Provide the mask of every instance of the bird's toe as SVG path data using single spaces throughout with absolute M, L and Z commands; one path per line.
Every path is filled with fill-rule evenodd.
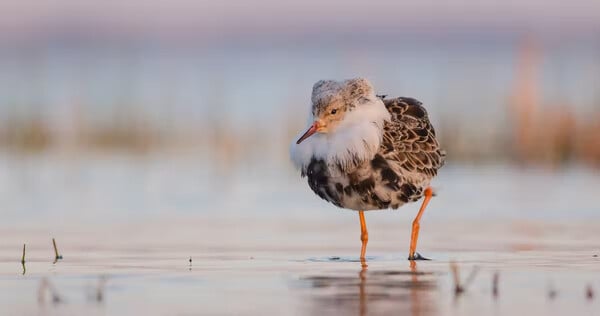
M 425 260 L 426 261 L 431 260 L 431 259 L 424 257 L 420 254 L 416 252 L 412 255 L 409 255 L 408 260 L 415 261 Z

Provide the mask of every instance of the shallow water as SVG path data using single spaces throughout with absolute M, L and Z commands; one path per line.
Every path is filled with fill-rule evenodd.
M 598 298 L 586 299 L 586 286 L 600 291 L 599 226 L 586 223 L 557 223 L 547 226 L 504 223 L 463 225 L 469 232 L 460 235 L 445 222 L 431 222 L 424 226 L 419 249 L 433 261 L 418 261 L 414 267 L 405 259 L 408 242 L 405 222 L 394 225 L 372 225 L 366 270 L 357 259 L 359 249 L 358 228 L 332 222 L 327 229 L 319 231 L 309 222 L 262 222 L 254 228 L 246 221 L 218 221 L 207 227 L 205 218 L 197 218 L 166 221 L 129 226 L 64 228 L 57 241 L 64 258 L 55 263 L 51 241 L 45 229 L 3 230 L 0 238 L 4 241 L 0 250 L 0 304 L 4 314 L 45 315 L 122 315 L 133 314 L 156 315 L 232 314 L 245 315 L 279 314 L 294 315 L 340 313 L 355 315 L 368 315 L 408 313 L 412 315 L 465 315 L 498 314 L 563 315 L 568 312 L 594 316 L 600 308 Z M 476 266 L 478 271 L 462 295 L 455 296 L 453 279 L 449 266 L 450 261 L 457 262 L 462 283 Z M 28 242 L 25 275 L 20 264 L 21 243 L 25 238 Z M 499 294 L 495 299 L 492 294 L 492 275 L 499 272 Z M 245 231 L 239 237 L 227 238 L 226 230 L 233 226 Z M 46 290 L 40 299 L 40 286 L 46 279 L 54 290 Z M 554 230 L 559 232 L 560 243 L 555 242 Z M 282 226 L 290 226 L 282 238 Z M 52 302 L 52 295 L 59 296 L 59 302 Z M 550 298 L 550 291 L 556 291 L 556 297 Z M 479 242 L 474 242 L 474 235 L 479 235 Z M 316 238 L 304 238 L 315 233 Z
M 193 161 L 160 159 L 139 160 L 128 158 L 69 161 L 45 158 L 38 161 L 5 159 L 0 166 L 0 197 L 3 201 L 0 248 L 0 315 L 267 315 L 345 314 L 354 315 L 407 314 L 416 315 L 564 315 L 568 313 L 597 316 L 600 309 L 600 224 L 596 193 L 600 180 L 594 172 L 577 168 L 559 172 L 492 167 L 445 169 L 435 184 L 439 192 L 422 221 L 419 251 L 432 261 L 418 261 L 414 267 L 406 260 L 412 219 L 419 205 L 409 205 L 396 212 L 368 212 L 366 217 L 370 235 L 366 270 L 357 259 L 360 247 L 358 218 L 354 212 L 339 211 L 317 199 L 293 173 L 280 172 L 278 168 L 245 171 L 222 177 L 194 167 Z M 474 268 L 477 272 L 463 294 L 455 295 L 451 261 L 457 262 L 462 284 Z M 492 295 L 492 277 L 499 273 L 498 296 Z M 64 259 L 54 262 L 53 236 Z M 27 244 L 25 272 L 20 262 L 23 242 Z M 587 287 L 593 290 L 593 298 L 587 298 Z

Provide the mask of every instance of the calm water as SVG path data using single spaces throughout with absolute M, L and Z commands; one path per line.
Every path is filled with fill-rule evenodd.
M 317 199 L 286 163 L 254 164 L 253 169 L 243 165 L 227 173 L 212 171 L 211 162 L 192 157 L 169 157 L 100 156 L 75 158 L 56 155 L 29 157 L 3 155 L 0 166 L 0 198 L 2 202 L 0 236 L 0 315 L 198 315 L 258 315 L 271 314 L 294 315 L 343 313 L 353 315 L 401 314 L 422 315 L 512 315 L 527 312 L 532 315 L 598 314 L 600 286 L 600 217 L 596 194 L 600 178 L 595 172 L 575 167 L 562 171 L 516 169 L 503 166 L 471 167 L 448 165 L 434 184 L 438 192 L 422 222 L 420 252 L 434 259 L 411 267 L 406 259 L 411 221 L 419 205 L 406 206 L 399 211 L 366 213 L 370 236 L 367 270 L 363 270 L 357 259 L 360 244 L 357 214 L 338 210 Z M 455 298 L 449 261 L 456 261 L 463 281 L 476 265 L 478 271 L 464 294 Z M 55 237 L 64 259 L 55 264 L 51 238 Z M 499 296 L 492 297 L 492 275 L 499 272 Z M 20 263 L 23 242 L 27 244 L 25 274 Z M 585 298 L 588 285 L 595 291 L 595 299 Z
M 4 314 L 29 315 L 198 315 L 257 315 L 272 314 L 295 315 L 339 313 L 354 315 L 373 315 L 389 313 L 419 315 L 476 315 L 487 314 L 510 315 L 528 312 L 532 315 L 563 315 L 569 311 L 592 316 L 600 307 L 598 299 L 587 299 L 585 292 L 587 285 L 600 290 L 599 228 L 598 224 L 480 223 L 430 223 L 424 225 L 420 250 L 434 261 L 420 262 L 413 269 L 405 259 L 408 242 L 407 223 L 372 224 L 367 269 L 363 271 L 357 257 L 359 248 L 358 224 L 319 220 L 289 221 L 208 220 L 200 217 L 192 217 L 187 220 L 166 220 L 142 224 L 63 228 L 55 236 L 64 259 L 52 264 L 54 256 L 47 229 L 3 229 L 0 237 L 3 241 L 0 251 L 0 305 Z M 479 270 L 463 295 L 455 297 L 449 266 L 450 259 L 458 263 L 463 281 L 476 265 Z M 22 241 L 28 241 L 26 271 L 24 276 L 20 261 Z M 494 299 L 492 295 L 492 275 L 499 272 L 499 296 Z M 54 289 L 39 292 L 45 279 Z M 554 300 L 549 297 L 551 291 L 557 292 Z M 53 294 L 59 298 L 60 302 L 52 302 Z M 98 301 L 98 290 L 103 298 Z
M 0 197 L 4 225 L 38 225 L 87 222 L 93 223 L 138 222 L 153 218 L 203 216 L 230 218 L 271 218 L 313 220 L 327 219 L 337 221 L 355 216 L 350 212 L 342 212 L 316 197 L 286 159 L 249 158 L 247 162 L 235 162 L 211 161 L 198 154 L 177 153 L 171 154 L 143 156 L 129 155 L 108 155 L 50 154 L 38 156 L 0 155 Z M 449 161 L 432 184 L 438 194 L 426 216 L 428 220 L 505 218 L 515 220 L 600 220 L 600 209 L 597 203 L 597 189 L 600 185 L 600 171 L 576 166 L 558 170 L 516 168 L 504 165 L 478 166 L 460 166 Z M 382 212 L 372 215 L 375 220 L 411 220 L 419 205 L 409 205 L 396 212 Z

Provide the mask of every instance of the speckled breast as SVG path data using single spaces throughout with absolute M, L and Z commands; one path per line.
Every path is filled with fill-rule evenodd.
M 339 207 L 356 210 L 378 210 L 391 208 L 395 209 L 406 203 L 416 201 L 423 196 L 424 187 L 414 185 L 392 170 L 379 154 L 371 161 L 367 161 L 348 174 L 337 168 L 333 170 L 322 160 L 313 158 L 306 170 L 306 175 L 310 188 L 321 198 Z

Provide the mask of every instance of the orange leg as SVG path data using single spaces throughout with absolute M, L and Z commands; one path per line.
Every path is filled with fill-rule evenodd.
M 416 249 L 418 238 L 420 226 L 420 220 L 430 200 L 433 195 L 433 190 L 429 187 L 425 189 L 424 195 L 425 197 L 419 211 L 412 224 L 412 230 L 410 247 L 408 260 L 413 260 L 426 259 L 422 257 L 417 253 L 416 254 Z
M 361 240 L 362 244 L 360 258 L 364 265 L 366 249 L 368 241 L 368 233 L 367 229 L 364 215 L 364 211 L 359 211 L 359 215 L 361 228 Z

